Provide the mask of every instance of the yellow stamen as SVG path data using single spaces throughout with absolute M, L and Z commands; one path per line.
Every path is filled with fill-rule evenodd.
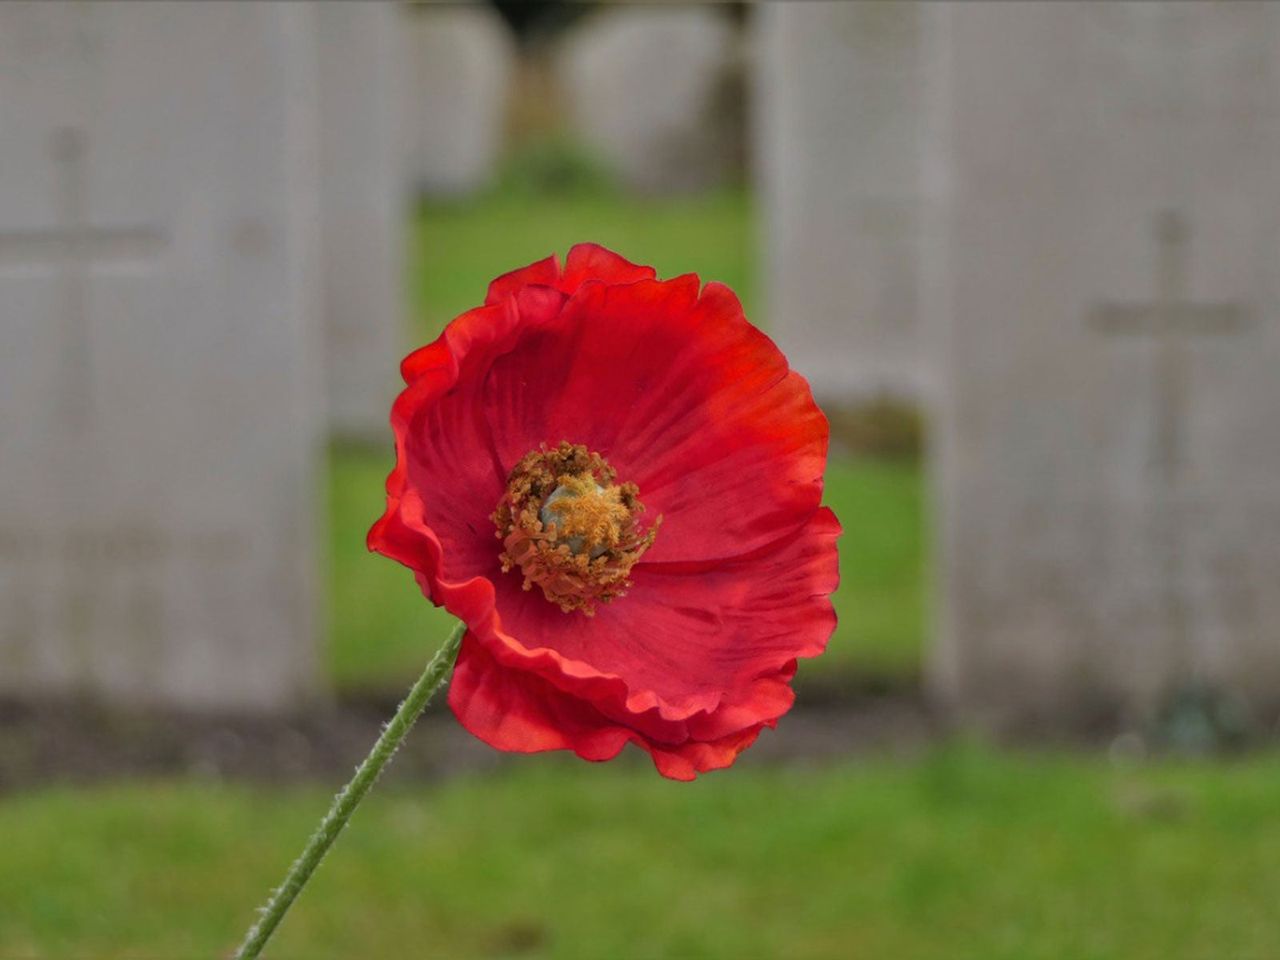
M 661 516 L 648 531 L 641 531 L 636 520 L 644 508 L 634 483 L 615 484 L 616 473 L 600 455 L 565 441 L 552 450 L 543 447 L 524 456 L 509 476 L 506 492 L 492 517 L 503 545 L 501 557 L 504 572 L 518 565 L 524 575 L 524 590 L 538 584 L 546 597 L 567 612 L 577 610 L 592 616 L 596 602 L 608 602 L 626 592 L 630 570 L 655 539 Z

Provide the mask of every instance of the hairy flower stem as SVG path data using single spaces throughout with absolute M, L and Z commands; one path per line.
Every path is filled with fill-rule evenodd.
M 465 630 L 465 624 L 459 623 L 429 663 L 348 783 L 336 796 L 330 808 L 282 883 L 273 893 L 235 955 L 235 960 L 250 960 L 257 957 L 311 876 L 399 746 L 434 694 L 442 685 L 456 659 Z

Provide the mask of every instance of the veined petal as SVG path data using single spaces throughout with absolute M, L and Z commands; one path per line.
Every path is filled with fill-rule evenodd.
M 468 634 L 462 646 L 449 690 L 449 705 L 459 722 L 471 733 L 494 748 L 511 752 L 534 753 L 567 748 L 585 760 L 600 761 L 614 758 L 629 741 L 649 752 L 659 773 L 674 780 L 694 780 L 697 774 L 727 767 L 756 739 L 762 729 L 776 725 L 776 718 L 762 720 L 733 731 L 701 739 L 689 737 L 671 743 L 653 739 L 640 730 L 611 719 L 586 701 L 565 693 L 534 674 L 505 668 Z

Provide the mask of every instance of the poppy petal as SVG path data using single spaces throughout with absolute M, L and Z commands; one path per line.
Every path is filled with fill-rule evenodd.
M 514 297 L 526 286 L 540 286 L 555 287 L 559 279 L 561 272 L 558 256 L 553 255 L 521 268 L 500 276 L 490 283 L 484 305 L 493 305 Z
M 494 362 L 483 398 L 499 463 L 508 472 L 529 450 L 566 440 L 582 444 L 606 457 L 624 480 L 637 483 L 649 517 L 664 516 L 664 528 L 647 559 L 651 562 L 724 559 L 748 553 L 791 532 L 819 507 L 829 428 L 803 378 L 791 371 L 773 342 L 747 323 L 736 298 L 723 285 L 711 284 L 699 295 L 696 276 L 666 281 L 639 281 L 621 286 L 588 283 L 568 300 L 561 315 L 521 340 L 520 345 Z
M 564 293 L 573 295 L 586 281 L 593 280 L 612 285 L 656 279 L 656 271 L 651 267 L 636 264 L 601 246 L 591 243 L 580 243 L 570 248 L 560 282 L 555 286 Z
M 786 541 L 711 569 L 682 570 L 674 565 L 638 566 L 632 574 L 636 584 L 629 594 L 598 609 L 594 618 L 564 613 L 535 591 L 522 591 L 518 572 L 506 574 L 495 581 L 498 614 L 489 630 L 476 629 L 477 638 L 504 666 L 536 673 L 565 690 L 636 716 L 654 709 L 664 720 L 685 720 L 696 714 L 713 712 L 725 701 L 734 701 L 760 677 L 774 675 L 796 659 L 820 655 L 837 623 L 829 597 L 839 581 L 834 544 L 841 527 L 831 511 L 823 508 Z
M 527 452 L 544 444 L 554 446 L 563 440 L 582 444 L 608 458 L 633 407 L 658 387 L 663 365 L 672 362 L 675 331 L 665 330 L 688 315 L 697 297 L 697 278 L 691 276 L 669 281 L 639 281 L 619 287 L 590 282 L 570 297 L 559 317 L 522 337 L 519 345 L 492 365 L 483 402 L 492 428 L 496 453 L 503 467 L 509 471 Z
M 655 742 L 639 731 L 609 719 L 589 703 L 562 692 L 536 675 L 505 668 L 469 635 L 464 639 L 449 690 L 449 707 L 463 727 L 489 745 L 508 752 L 531 753 L 568 748 L 581 758 L 593 761 L 613 759 L 629 741 L 649 752 L 659 773 L 672 779 L 693 780 L 697 774 L 729 766 L 771 721 L 763 721 L 710 740 L 687 740 L 671 743 Z
M 571 749 L 584 759 L 605 760 L 617 755 L 629 739 L 628 730 L 605 721 L 589 704 L 559 692 L 536 675 L 504 668 L 469 634 L 463 640 L 449 690 L 449 706 L 461 724 L 476 736 L 498 749 L 526 753 L 558 749 Z
M 391 422 L 396 444 L 396 463 L 387 481 L 387 510 L 369 533 L 368 546 L 414 569 L 425 592 L 437 605 L 445 602 L 437 580 L 461 581 L 497 571 L 497 549 L 490 515 L 505 486 L 505 475 L 496 465 L 489 428 L 476 398 L 486 370 L 497 356 L 511 347 L 514 332 L 556 316 L 565 298 L 546 287 L 530 287 L 498 305 L 474 309 L 455 320 L 436 341 L 410 355 L 401 366 L 407 386 L 392 406 Z

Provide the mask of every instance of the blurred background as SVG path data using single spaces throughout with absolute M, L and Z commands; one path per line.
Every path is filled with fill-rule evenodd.
M 387 419 L 399 358 L 479 300 L 493 276 L 590 239 L 660 271 L 726 282 L 810 381 L 833 426 L 826 499 L 843 521 L 838 629 L 824 658 L 800 666 L 797 707 L 732 769 L 687 785 L 662 781 L 633 750 L 611 764 L 493 754 L 435 705 L 280 931 L 275 957 L 1274 957 L 1280 940 L 1280 431 L 1280 6 L 1249 3 L 638 3 L 8 3 L 0 5 L 0 958 L 224 956 L 451 623 L 422 599 L 407 571 L 363 548 L 393 457 Z

